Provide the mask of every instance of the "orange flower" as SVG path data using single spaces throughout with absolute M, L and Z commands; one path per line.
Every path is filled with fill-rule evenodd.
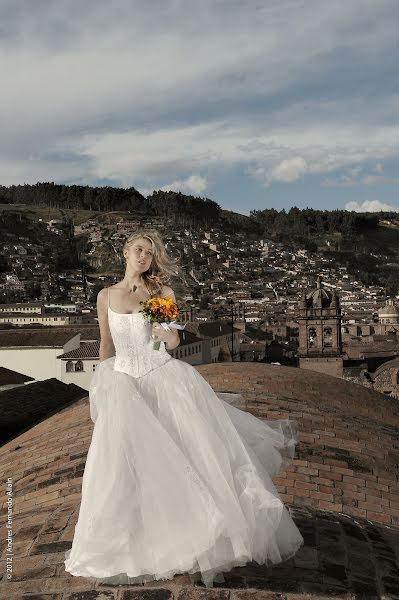
M 144 302 L 140 302 L 143 306 L 143 313 L 151 320 L 158 320 L 159 317 L 162 317 L 164 321 L 170 321 L 174 319 L 178 316 L 179 309 L 176 303 L 169 297 L 153 297 Z

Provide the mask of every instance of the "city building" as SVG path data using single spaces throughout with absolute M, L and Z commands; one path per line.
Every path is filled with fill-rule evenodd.
M 343 357 L 341 333 L 341 311 L 339 299 L 335 289 L 331 292 L 322 287 L 321 277 L 317 276 L 317 288 L 308 294 L 304 291 L 300 302 L 298 319 L 299 327 L 299 346 L 298 351 L 299 367 L 325 373 L 339 377 L 343 377 Z

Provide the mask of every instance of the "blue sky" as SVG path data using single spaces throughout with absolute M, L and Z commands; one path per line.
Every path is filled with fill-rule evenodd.
M 170 189 L 213 199 L 224 208 L 249 215 L 250 209 L 308 207 L 323 209 L 374 210 L 399 210 L 399 76 L 398 0 L 194 0 L 84 0 L 2 0 L 0 7 L 0 69 L 4 93 L 0 95 L 1 132 L 0 141 L 0 185 L 53 181 L 67 184 L 133 186 L 146 195 L 157 189 Z

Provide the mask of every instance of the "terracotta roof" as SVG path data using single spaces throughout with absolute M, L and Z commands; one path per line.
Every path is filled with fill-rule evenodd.
M 34 308 L 40 307 L 40 309 L 43 305 L 43 303 L 41 302 L 26 302 L 22 303 L 18 303 L 0 304 L 0 308 L 5 308 L 18 309 L 19 307 L 23 308 L 28 307 L 36 307 Z
M 257 350 L 262 351 L 260 350 L 265 350 L 265 344 L 264 342 L 244 343 L 241 342 L 239 347 L 241 351 L 253 351 Z
M 4 367 L 0 366 L 0 386 L 12 384 L 21 384 L 30 381 L 34 381 L 34 378 L 20 373 L 16 371 L 8 369 Z
M 80 338 L 82 342 L 85 341 L 85 342 L 92 341 L 100 339 L 100 330 L 98 324 L 85 324 L 79 325 L 66 325 L 54 327 L 57 331 L 73 333 L 71 334 L 75 335 L 80 332 Z M 38 330 L 42 331 L 45 329 L 40 326 Z M 28 331 L 32 331 L 33 327 L 31 328 L 29 327 Z M 47 331 L 48 326 L 45 326 Z M 23 329 L 18 329 L 19 332 Z M 12 330 L 15 331 L 16 329 Z
M 204 336 L 214 338 L 219 336 L 231 334 L 232 328 L 230 324 L 224 320 L 214 320 L 216 321 L 202 322 L 199 323 L 199 333 Z M 234 331 L 238 331 L 240 330 L 234 327 Z
M 11 330 L 2 330 L 0 337 L 0 347 L 6 348 L 13 347 L 62 347 L 78 333 L 77 331 L 60 331 L 56 328 L 48 327 L 48 328 L 37 330 L 33 329 Z
M 28 312 L 20 310 L 14 309 L 16 310 L 0 311 L 0 317 L 20 316 L 29 318 L 30 317 L 39 317 L 43 318 L 48 317 L 63 317 L 78 316 L 85 317 L 90 316 L 97 317 L 97 312 L 88 312 L 84 313 L 76 311 L 77 312 L 62 312 L 62 313 L 54 311 L 50 312 Z
M 80 348 L 78 348 L 57 356 L 57 358 L 68 359 L 74 358 L 85 359 L 99 359 L 100 341 L 96 341 L 94 342 L 81 344 Z
M 9 310 L 11 311 L 0 311 L 0 318 L 21 317 L 43 317 L 42 313 L 38 312 L 28 312 L 17 310 L 13 311 Z
M 196 343 L 202 342 L 202 338 L 199 337 L 192 332 L 188 330 L 180 330 L 179 332 L 178 330 L 180 340 L 179 347 L 180 347 L 191 344 Z
M 100 330 L 98 325 L 79 325 L 77 326 L 71 326 L 61 327 L 61 331 L 69 331 L 75 334 L 80 333 L 81 342 L 87 342 L 95 340 L 100 340 Z
M 243 397 L 240 407 L 260 418 L 274 419 L 288 416 L 297 419 L 300 433 L 298 452 L 294 462 L 273 481 L 305 540 L 305 546 L 291 559 L 273 567 L 251 563 L 225 573 L 225 582 L 208 591 L 200 586 L 195 587 L 182 576 L 174 579 L 120 587 L 98 584 L 84 577 L 74 577 L 64 571 L 65 552 L 71 546 L 80 506 L 82 477 L 93 430 L 87 397 L 65 407 L 0 448 L 0 476 L 4 479 L 13 474 L 13 517 L 14 551 L 12 580 L 0 580 L 0 596 L 11 600 L 32 597 L 132 599 L 161 598 L 198 600 L 211 596 L 216 600 L 282 598 L 301 600 L 336 598 L 388 598 L 397 596 L 397 568 L 399 548 L 399 521 L 395 507 L 398 501 L 396 465 L 394 457 L 395 432 L 399 419 L 398 403 L 367 388 L 325 375 L 291 367 L 246 363 L 216 363 L 195 367 L 217 391 L 239 391 Z M 3 522 L 6 514 L 4 498 L 1 511 Z

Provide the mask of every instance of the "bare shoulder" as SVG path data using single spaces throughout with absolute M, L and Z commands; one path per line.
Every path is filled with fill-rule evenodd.
M 165 296 L 172 298 L 173 301 L 176 302 L 176 298 L 173 290 L 171 287 L 164 285 L 162 289 L 162 294 L 161 292 L 162 297 L 166 297 Z
M 109 291 L 114 289 L 118 289 L 119 285 L 115 284 L 103 288 L 98 292 L 97 299 L 99 299 L 102 303 L 108 299 L 108 295 Z
M 97 297 L 97 303 L 102 305 L 107 302 L 109 288 L 108 287 L 104 287 L 98 292 Z

